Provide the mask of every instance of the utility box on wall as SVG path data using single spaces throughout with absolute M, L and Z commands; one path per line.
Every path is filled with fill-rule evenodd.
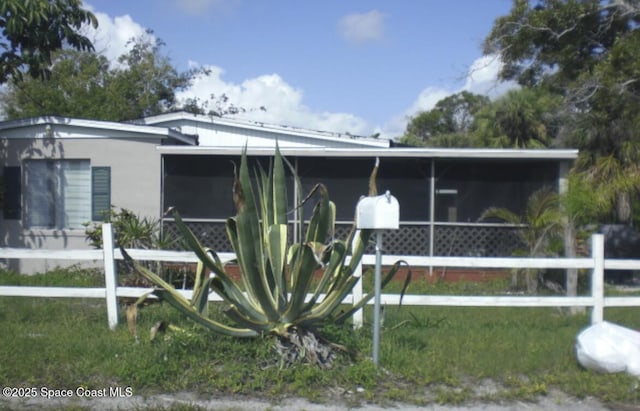
M 360 200 L 357 205 L 356 222 L 357 229 L 373 229 L 377 230 L 388 229 L 399 229 L 399 204 L 396 198 L 387 191 L 385 194 L 372 197 L 365 197 Z

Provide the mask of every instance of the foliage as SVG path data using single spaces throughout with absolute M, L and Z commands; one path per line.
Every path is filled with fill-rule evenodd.
M 26 80 L 22 83 L 9 85 L 3 96 L 2 107 L 10 119 L 48 115 L 88 118 L 115 121 L 130 120 L 160 113 L 177 108 L 176 92 L 188 86 L 195 71 L 179 72 L 171 64 L 170 59 L 161 53 L 161 49 L 164 44 L 147 33 L 147 35 L 130 40 L 131 49 L 118 58 L 118 65 L 113 65 L 103 56 L 87 51 L 64 50 L 55 55 L 55 63 L 48 78 L 42 81 Z
M 113 206 L 104 217 L 104 221 L 97 223 L 87 222 L 83 224 L 85 227 L 85 235 L 91 246 L 98 248 L 102 248 L 103 244 L 102 239 L 102 224 L 110 222 L 113 226 L 116 246 L 121 247 L 144 249 L 166 249 L 170 248 L 174 241 L 161 235 L 160 224 L 159 220 L 139 216 L 130 210 L 122 208 L 118 210 Z
M 633 202 L 640 192 L 640 173 L 637 166 L 640 159 L 640 101 L 637 97 L 640 93 L 640 45 L 639 36 L 640 6 L 637 1 L 623 0 L 610 1 L 588 0 L 541 0 L 534 2 L 515 0 L 509 14 L 496 20 L 492 31 L 485 41 L 485 53 L 498 54 L 504 64 L 500 73 L 501 79 L 511 79 L 529 87 L 543 87 L 561 95 L 564 99 L 558 114 L 562 115 L 562 123 L 556 138 L 559 144 L 579 148 L 581 152 L 576 170 L 602 197 L 597 201 L 606 208 L 607 220 L 628 223 L 634 213 Z
M 559 96 L 547 92 L 542 89 L 523 88 L 515 90 L 511 90 L 505 95 L 485 106 L 476 113 L 473 134 L 474 145 L 481 147 L 510 148 L 544 148 L 551 145 L 552 139 L 555 135 L 556 123 L 555 113 L 560 104 Z
M 438 101 L 432 110 L 421 112 L 411 119 L 400 142 L 433 147 L 470 147 L 469 135 L 476 113 L 490 101 L 487 97 L 463 91 Z
M 304 236 L 300 233 L 300 242 L 289 244 L 287 199 L 284 161 L 277 149 L 272 166 L 268 172 L 261 168 L 256 171 L 257 187 L 252 186 L 245 152 L 234 182 L 233 198 L 237 214 L 226 221 L 227 234 L 235 253 L 242 283 L 235 282 L 215 252 L 202 246 L 176 212 L 174 218 L 186 242 L 199 258 L 192 299 L 188 300 L 154 273 L 135 263 L 136 270 L 144 277 L 158 286 L 155 293 L 195 322 L 215 332 L 238 337 L 254 337 L 265 334 L 274 335 L 285 365 L 302 359 L 326 368 L 332 364 L 335 345 L 325 343 L 316 330 L 329 323 L 342 323 L 374 296 L 373 292 L 368 293 L 364 298 L 345 311 L 341 311 L 341 303 L 359 280 L 355 273 L 373 230 L 356 230 L 355 225 L 346 240 L 334 239 L 335 208 L 324 185 L 319 185 L 309 194 L 319 196 Z M 227 303 L 224 313 L 236 325 L 229 325 L 209 317 L 207 301 L 211 289 Z M 389 282 L 400 267 L 398 261 L 383 278 L 383 285 Z M 297 190 L 302 186 L 294 172 Z M 300 230 L 305 225 L 300 216 Z M 314 278 L 317 273 L 321 278 L 316 282 Z
M 512 9 L 508 15 L 497 19 L 484 45 L 485 53 L 490 54 L 499 53 L 504 64 L 499 75 L 505 79 L 516 79 L 521 85 L 533 86 L 545 81 L 555 82 L 559 85 L 568 83 L 595 69 L 619 39 L 631 34 L 637 29 L 637 19 L 640 11 L 637 2 L 628 0 L 614 1 L 586 0 L 540 0 L 533 2 L 526 0 L 514 0 Z
M 153 32 L 148 32 L 146 36 L 131 40 L 132 47 L 129 52 L 119 57 L 120 66 L 113 71 L 114 77 L 112 88 L 115 96 L 120 99 L 119 103 L 129 107 L 127 112 L 122 115 L 122 119 L 131 119 L 155 115 L 176 108 L 177 104 L 175 93 L 188 87 L 196 70 L 179 73 L 171 63 L 170 59 L 160 53 L 161 49 L 165 44 L 160 40 L 149 40 Z
M 23 78 L 23 71 L 33 78 L 45 79 L 48 75 L 53 53 L 67 46 L 77 50 L 93 50 L 93 46 L 90 40 L 79 32 L 84 24 L 90 24 L 97 28 L 97 18 L 90 12 L 82 8 L 82 0 L 3 0 L 0 4 L 0 26 L 2 33 L 0 40 L 0 47 L 3 51 L 0 55 L 0 84 L 5 83 L 10 77 L 19 80 Z
M 106 88 L 110 82 L 109 69 L 109 63 L 105 57 L 89 52 L 81 52 L 73 50 L 64 50 L 56 54 L 55 63 L 47 79 L 40 81 L 26 79 L 22 82 L 8 84 L 6 89 L 3 93 L 2 108 L 9 119 L 32 117 L 40 115 L 52 115 L 71 116 L 110 120 L 118 120 L 120 108 L 114 104 L 104 104 L 110 102 Z
M 520 216 L 509 209 L 492 207 L 484 211 L 479 220 L 496 219 L 515 225 L 521 226 L 518 236 L 527 249 L 517 251 L 519 254 L 530 257 L 539 257 L 557 253 L 557 239 L 561 235 L 563 216 L 559 201 L 559 196 L 550 188 L 546 187 L 535 192 L 529 197 L 524 215 Z M 537 290 L 538 278 L 538 270 L 524 269 L 522 271 L 525 275 L 527 291 L 534 294 Z

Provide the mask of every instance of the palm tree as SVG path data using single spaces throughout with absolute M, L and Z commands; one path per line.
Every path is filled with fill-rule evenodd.
M 554 135 L 554 119 L 553 115 L 560 102 L 559 97 L 539 89 L 526 89 L 512 90 L 502 97 L 487 106 L 478 112 L 474 127 L 474 142 L 476 146 L 485 147 L 508 148 L 541 148 L 548 147 Z
M 505 208 L 492 207 L 484 211 L 480 218 L 481 220 L 495 218 L 521 227 L 517 234 L 525 248 L 517 251 L 516 254 L 534 257 L 546 256 L 550 253 L 552 241 L 561 235 L 563 228 L 563 215 L 560 207 L 559 196 L 551 188 L 545 187 L 533 193 L 528 200 L 524 215 L 519 215 Z M 512 285 L 517 287 L 519 274 L 524 273 L 526 282 L 527 292 L 533 294 L 537 292 L 538 278 L 538 269 L 523 269 L 515 272 L 512 278 Z

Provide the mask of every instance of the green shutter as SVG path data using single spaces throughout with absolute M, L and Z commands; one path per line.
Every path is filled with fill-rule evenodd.
M 92 167 L 92 221 L 103 221 L 111 206 L 110 187 L 111 189 L 110 167 Z
M 4 219 L 21 219 L 21 167 L 17 166 L 13 167 L 4 167 L 2 178 L 2 194 L 0 194 L 0 201 L 2 202 L 3 214 Z

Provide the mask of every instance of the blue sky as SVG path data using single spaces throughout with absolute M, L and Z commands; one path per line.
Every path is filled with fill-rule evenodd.
M 124 52 L 126 40 L 149 29 L 167 44 L 163 50 L 181 70 L 194 66 L 205 66 L 211 69 L 209 77 L 196 79 L 193 88 L 179 97 L 201 96 L 226 93 L 235 104 L 247 108 L 266 107 L 267 111 L 252 111 L 241 116 L 259 121 L 364 135 L 380 132 L 389 139 L 403 133 L 408 117 L 421 110 L 428 110 L 441 98 L 464 89 L 496 97 L 510 86 L 494 81 L 499 62 L 495 57 L 483 57 L 481 46 L 495 19 L 510 12 L 511 0 L 331 1 L 185 0 L 85 0 L 85 5 L 93 10 L 100 22 L 99 32 L 94 34 L 97 48 L 112 58 Z

